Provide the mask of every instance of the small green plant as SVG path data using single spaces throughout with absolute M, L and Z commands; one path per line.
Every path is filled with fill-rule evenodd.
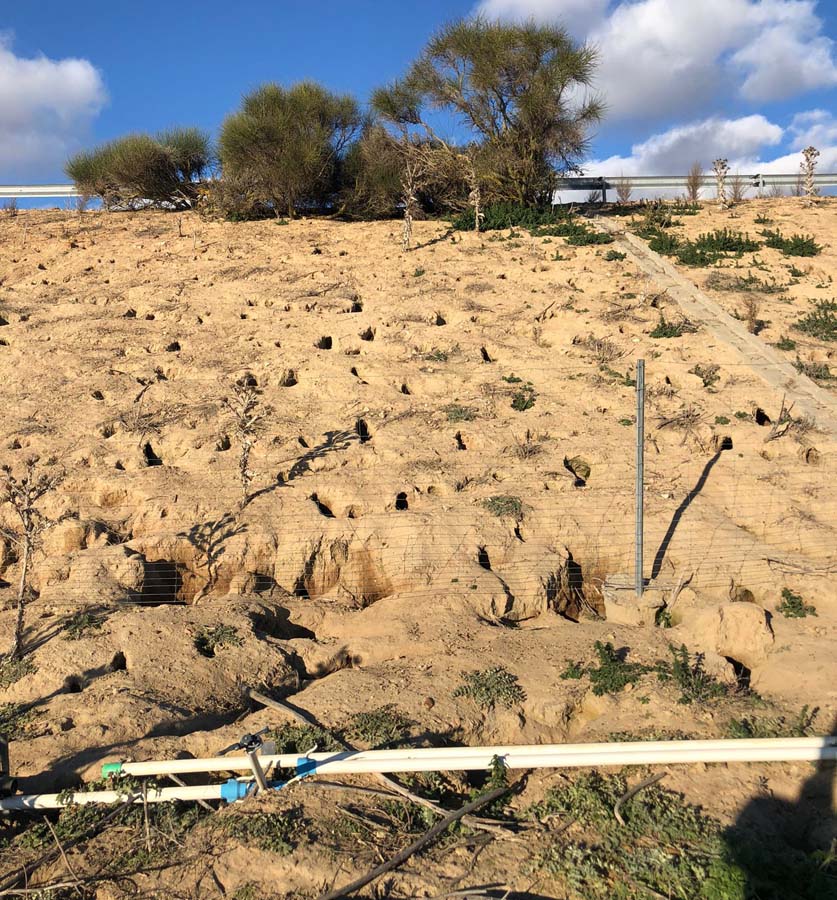
M 519 520 L 522 516 L 523 510 L 523 504 L 519 497 L 508 495 L 498 495 L 485 499 L 482 505 L 492 514 L 499 517 L 511 517 Z
M 746 293 L 751 292 L 770 294 L 786 293 L 788 289 L 786 285 L 781 285 L 774 280 L 768 281 L 759 278 L 752 273 L 742 276 L 720 271 L 713 271 L 707 278 L 705 283 L 708 288 L 716 290 L 726 290 Z
M 37 668 L 31 656 L 27 656 L 20 658 L 15 658 L 8 656 L 0 658 L 0 689 L 6 689 L 23 678 L 36 672 Z
M 339 751 L 342 747 L 339 742 L 325 730 L 316 726 L 288 723 L 268 732 L 268 738 L 275 742 L 277 754 L 304 754 L 316 747 L 318 751 L 325 752 Z
M 762 214 L 758 214 L 754 220 L 755 224 L 764 225 L 768 225 L 773 224 L 773 220 Z
M 783 588 L 782 593 L 782 598 L 776 609 L 786 618 L 803 618 L 809 616 L 816 616 L 817 614 L 815 606 L 805 603 L 801 595 L 794 593 L 789 588 Z
M 25 736 L 37 716 L 37 712 L 14 703 L 0 704 L 0 734 L 10 740 L 18 740 Z
M 697 364 L 688 373 L 694 374 L 702 380 L 704 388 L 710 390 L 720 379 L 720 366 L 716 364 L 711 364 L 707 365 Z
M 579 680 L 585 675 L 585 669 L 583 665 L 580 661 L 573 661 L 568 664 L 559 677 L 563 680 Z
M 832 379 L 831 369 L 827 363 L 821 363 L 814 360 L 806 361 L 797 357 L 794 363 L 794 367 L 802 374 L 814 380 L 819 380 L 824 381 Z
M 503 230 L 515 227 L 533 228 L 546 225 L 556 224 L 566 220 L 570 214 L 568 208 L 557 206 L 536 207 L 508 202 L 502 202 L 487 205 L 483 210 L 483 217 L 480 227 L 481 231 Z M 474 216 L 472 211 L 468 210 L 452 219 L 451 224 L 453 229 L 469 231 L 474 229 Z
M 243 640 L 238 634 L 237 628 L 230 625 L 221 624 L 211 627 L 205 626 L 194 636 L 194 648 L 202 655 L 209 658 L 215 657 L 218 649 L 225 646 L 239 646 L 243 645 Z
M 807 273 L 795 266 L 792 264 L 787 268 L 792 278 L 796 279 L 800 279 L 804 277 Z
M 354 740 L 360 741 L 374 747 L 379 747 L 385 745 L 392 745 L 404 739 L 408 734 L 412 722 L 394 706 L 389 704 L 370 711 L 366 711 L 355 714 L 350 720 L 345 730 L 348 735 Z
M 818 300 L 813 303 L 813 309 L 795 323 L 794 328 L 799 331 L 817 339 L 829 342 L 837 341 L 837 301 Z
M 609 262 L 614 261 L 622 261 L 627 258 L 627 254 L 623 252 L 616 251 L 615 249 L 609 249 L 604 256 L 604 260 Z
M 481 708 L 488 711 L 498 705 L 510 709 L 526 700 L 525 690 L 518 684 L 518 678 L 499 665 L 485 670 L 463 673 L 463 682 L 454 692 L 452 696 L 468 698 Z
M 566 238 L 568 245 L 575 246 L 580 246 L 601 245 L 613 243 L 614 237 L 608 233 L 604 232 L 599 232 L 585 229 L 585 230 L 571 235 Z
M 537 821 L 556 820 L 562 824 L 536 857 L 536 866 L 559 883 L 561 888 L 548 893 L 574 900 L 649 900 L 655 898 L 743 900 L 747 876 L 737 864 L 730 862 L 720 825 L 675 793 L 653 785 L 630 798 L 628 781 L 621 775 L 606 775 L 595 772 L 578 776 L 569 783 L 549 790 L 543 800 L 529 809 L 529 816 Z M 621 808 L 618 819 L 613 813 Z
M 743 411 L 739 410 L 734 413 L 735 417 L 740 420 L 748 420 L 752 418 L 751 412 Z
M 450 404 L 443 408 L 448 421 L 452 423 L 465 422 L 469 422 L 475 419 L 477 414 L 475 408 L 464 406 L 457 404 Z
M 217 817 L 216 826 L 228 836 L 246 845 L 254 846 L 261 850 L 282 855 L 290 854 L 299 840 L 304 827 L 301 806 L 274 812 L 263 811 L 241 812 L 236 809 L 231 814 Z
M 658 323 L 655 327 L 649 334 L 650 337 L 656 339 L 665 339 L 678 338 L 682 336 L 684 332 L 684 328 L 682 323 L 676 323 L 667 321 L 661 312 Z
M 426 273 L 426 269 L 419 267 L 414 270 L 413 277 L 418 278 L 423 277 Z
M 705 671 L 702 653 L 691 655 L 684 644 L 679 647 L 669 645 L 672 661 L 659 661 L 656 667 L 659 679 L 664 682 L 673 682 L 680 691 L 679 702 L 686 705 L 705 702 L 728 695 L 728 689 Z
M 80 611 L 71 616 L 64 627 L 64 639 L 73 641 L 82 639 L 87 636 L 92 632 L 97 631 L 101 629 L 105 621 L 103 616 L 84 611 Z
M 510 375 L 501 377 L 501 380 L 507 383 L 512 384 L 517 384 L 522 383 L 523 379 L 512 374 Z
M 446 362 L 449 360 L 450 352 L 439 348 L 434 348 L 423 356 L 425 360 L 433 362 Z
M 785 335 L 782 335 L 779 340 L 773 345 L 778 349 L 782 351 L 791 351 L 795 350 L 797 346 L 796 342 Z
M 630 417 L 626 417 L 618 420 L 618 424 L 626 427 L 630 427 L 634 424 L 634 420 Z
M 806 257 L 812 257 L 817 255 L 824 249 L 814 241 L 813 236 L 800 234 L 795 234 L 790 237 L 785 237 L 779 230 L 765 230 L 760 233 L 765 239 L 766 246 L 781 251 L 785 256 Z
M 719 415 L 715 417 L 715 424 L 724 426 L 730 424 L 730 420 L 727 416 Z
M 759 242 L 751 239 L 749 235 L 725 228 L 724 229 L 702 234 L 694 242 L 696 249 L 709 253 L 722 254 L 753 252 L 759 250 L 761 246 Z
M 739 719 L 733 719 L 728 722 L 726 730 L 729 737 L 737 739 L 807 737 L 814 734 L 814 724 L 819 712 L 818 708 L 811 709 L 804 705 L 794 718 L 788 720 L 785 716 L 769 717 L 746 717 Z
M 511 406 L 515 411 L 522 412 L 529 410 L 535 405 L 537 394 L 531 383 L 527 383 L 512 395 L 512 399 Z
M 649 667 L 639 663 L 628 663 L 614 648 L 610 642 L 604 643 L 596 641 L 594 647 L 598 663 L 597 667 L 588 667 L 586 671 L 591 680 L 592 690 L 595 695 L 602 695 L 620 692 L 627 684 L 633 684 L 650 671 Z

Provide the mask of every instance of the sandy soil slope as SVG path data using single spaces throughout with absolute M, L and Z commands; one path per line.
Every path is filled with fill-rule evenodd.
M 33 671 L 0 690 L 0 700 L 28 713 L 10 752 L 26 791 L 64 787 L 79 775 L 92 780 L 102 760 L 214 753 L 242 734 L 282 720 L 242 699 L 242 686 L 254 685 L 287 697 L 334 728 L 360 713 L 393 703 L 412 723 L 412 734 L 469 743 L 598 740 L 615 733 L 717 735 L 753 706 L 745 696 L 689 707 L 653 676 L 615 696 L 594 696 L 587 681 L 561 678 L 569 662 L 592 663 L 594 641 L 608 641 L 649 665 L 668 656 L 670 642 L 705 654 L 707 670 L 729 684 L 744 672 L 768 716 L 818 705 L 817 731 L 827 731 L 837 712 L 837 596 L 833 580 L 837 515 L 837 436 L 816 421 L 776 430 L 784 392 L 739 352 L 701 329 L 671 339 L 650 336 L 660 321 L 683 322 L 678 303 L 628 259 L 607 259 L 609 246 L 578 247 L 523 232 L 450 234 L 443 222 L 417 224 L 418 249 L 400 252 L 398 223 L 349 224 L 333 221 L 214 223 L 189 215 L 41 212 L 0 218 L 0 374 L 4 388 L 0 461 L 17 471 L 33 453 L 66 473 L 43 507 L 55 521 L 36 560 L 28 633 Z M 835 297 L 837 222 L 833 201 L 810 209 L 790 200 L 747 202 L 731 213 L 707 209 L 677 228 L 690 236 L 724 225 L 756 233 L 755 216 L 771 217 L 784 232 L 811 232 L 826 250 L 801 264 L 770 250 L 758 252 L 758 277 L 789 284 L 784 292 L 759 294 L 762 340 L 793 336 L 799 357 L 830 363 L 833 346 L 793 332 L 812 299 Z M 312 845 L 280 860 L 224 845 L 204 833 L 201 864 L 149 876 L 148 889 L 212 897 L 252 878 L 302 897 L 365 866 L 362 858 L 337 861 Z M 633 370 L 639 357 L 648 365 L 646 574 L 672 628 L 654 627 L 655 608 L 605 619 L 604 580 L 632 571 L 635 461 Z M 801 765 L 671 771 L 667 783 L 729 822 L 769 778 L 774 795 L 794 799 L 810 770 Z M 258 387 L 261 413 L 250 498 L 242 505 L 235 424 L 223 401 L 241 377 Z M 527 698 L 512 709 L 481 710 L 455 691 L 465 672 L 501 665 L 517 676 Z M 469 863 L 455 853 L 413 868 L 390 896 L 431 896 Z M 486 850 L 475 873 L 524 889 L 531 848 L 525 842 Z M 11 635 L 18 562 L 12 541 L 0 541 L 0 635 Z M 744 301 L 710 270 L 681 269 L 732 314 Z M 785 588 L 816 607 L 817 616 L 787 618 L 777 611 Z M 218 624 L 235 637 L 208 657 L 195 644 Z M 334 798 L 314 793 L 303 800 L 310 819 L 333 812 Z M 97 620 L 78 640 L 67 640 L 66 626 L 81 610 Z M 537 797 L 545 784 L 535 777 L 527 790 Z

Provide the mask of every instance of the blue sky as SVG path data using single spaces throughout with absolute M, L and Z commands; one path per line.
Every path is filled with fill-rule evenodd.
M 578 39 L 594 41 L 602 52 L 599 86 L 611 108 L 595 139 L 590 171 L 631 174 L 683 173 L 696 158 L 707 165 L 717 155 L 729 156 L 733 167 L 745 171 L 795 171 L 799 149 L 811 141 L 822 151 L 821 171 L 837 169 L 837 0 L 469 0 L 426 0 L 420 3 L 250 0 L 238 3 L 144 0 L 140 3 L 42 0 L 3 0 L 0 17 L 0 182 L 63 180 L 62 161 L 74 149 L 133 130 L 154 130 L 174 124 L 198 125 L 214 132 L 247 90 L 268 79 L 288 84 L 307 77 L 366 99 L 371 89 L 401 74 L 437 27 L 447 20 L 479 10 L 494 18 L 564 20 Z

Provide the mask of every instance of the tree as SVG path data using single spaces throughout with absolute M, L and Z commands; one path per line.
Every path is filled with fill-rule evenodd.
M 39 544 L 41 534 L 53 524 L 38 507 L 41 499 L 55 488 L 63 478 L 63 473 L 39 471 L 37 456 L 26 461 L 22 476 L 16 477 L 9 466 L 2 466 L 0 478 L 0 504 L 10 504 L 17 520 L 17 526 L 0 527 L 0 534 L 19 546 L 21 566 L 17 602 L 17 614 L 9 658 L 18 659 L 22 656 L 25 621 L 25 608 L 30 592 L 30 570 L 33 555 Z
M 412 109 L 419 115 L 422 105 L 454 114 L 471 134 L 479 149 L 474 158 L 480 177 L 487 181 L 491 198 L 526 204 L 551 202 L 557 172 L 580 172 L 580 165 L 589 149 L 589 130 L 602 119 L 604 107 L 600 98 L 580 95 L 592 84 L 598 53 L 589 46 L 576 44 L 562 27 L 529 23 L 512 26 L 478 17 L 449 24 L 433 37 L 393 96 L 407 102 L 420 104 Z
M 334 195 L 340 166 L 347 148 L 362 126 L 363 121 L 357 102 L 350 95 L 335 95 L 314 82 L 302 82 L 286 90 L 278 84 L 265 84 L 244 97 L 240 111 L 229 116 L 222 125 L 219 143 L 219 154 L 224 176 L 246 179 L 261 202 L 269 203 L 277 217 L 286 213 L 293 217 L 300 205 L 323 205 Z

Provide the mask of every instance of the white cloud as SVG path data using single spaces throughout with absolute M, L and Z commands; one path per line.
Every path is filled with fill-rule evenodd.
M 59 167 L 75 148 L 91 122 L 105 104 L 106 94 L 101 75 L 88 60 L 73 58 L 52 60 L 42 56 L 23 58 L 12 52 L 10 36 L 0 34 L 0 126 L 3 130 L 0 145 L 0 181 Z
M 731 172 L 747 176 L 758 174 L 794 174 L 799 171 L 802 158 L 801 149 L 813 143 L 820 151 L 818 172 L 837 172 L 837 120 L 826 110 L 814 110 L 796 115 L 787 131 L 760 115 L 731 119 L 711 118 L 672 128 L 633 146 L 629 156 L 617 155 L 593 161 L 585 167 L 585 174 L 615 177 L 654 174 L 684 175 L 696 161 L 708 172 L 714 159 L 720 157 L 728 158 Z M 793 137 L 793 152 L 775 156 L 770 151 L 789 136 Z
M 820 109 L 798 113 L 794 117 L 788 130 L 793 138 L 792 145 L 793 149 L 800 150 L 812 145 L 819 149 L 833 145 L 837 145 L 837 120 L 831 112 Z
M 810 90 L 837 86 L 837 65 L 834 42 L 823 33 L 823 23 L 816 13 L 816 0 L 622 0 L 611 6 L 599 0 L 584 12 L 579 0 L 482 0 L 477 11 L 506 17 L 569 20 L 574 16 L 587 30 L 584 36 L 602 51 L 597 83 L 609 106 L 608 118 L 612 121 L 621 119 L 660 121 L 673 116 L 688 117 L 705 112 L 727 94 L 755 102 L 783 99 Z
M 783 140 L 784 130 L 761 115 L 753 115 L 736 119 L 711 118 L 672 128 L 633 146 L 629 156 L 615 156 L 592 163 L 584 169 L 592 174 L 624 175 L 653 174 L 683 175 L 695 161 L 708 168 L 716 157 L 729 158 L 734 171 L 739 161 L 757 159 L 764 148 L 777 145 Z
M 559 21 L 573 34 L 582 37 L 603 18 L 609 4 L 609 0 L 481 0 L 477 9 L 478 12 L 492 19 L 496 18 L 518 20 L 533 19 L 540 22 L 550 22 Z

